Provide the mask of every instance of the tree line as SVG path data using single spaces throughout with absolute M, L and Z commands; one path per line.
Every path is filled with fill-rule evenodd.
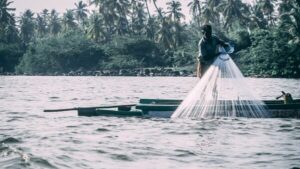
M 42 74 L 61 73 L 79 70 L 85 71 L 109 69 L 125 69 L 151 67 L 180 67 L 194 65 L 196 56 L 198 51 L 197 44 L 202 35 L 200 29 L 205 24 L 211 24 L 214 29 L 214 33 L 223 39 L 235 43 L 236 52 L 234 58 L 244 74 L 250 76 L 287 77 L 300 77 L 299 39 L 300 35 L 300 0 L 258 0 L 253 4 L 244 3 L 240 0 L 189 0 L 188 6 L 192 17 L 191 21 L 185 22 L 185 16 L 182 12 L 182 5 L 180 1 L 168 0 L 166 9 L 159 7 L 156 0 L 99 0 L 79 1 L 75 3 L 73 9 L 69 9 L 61 14 L 54 9 L 45 9 L 38 13 L 27 10 L 17 17 L 14 13 L 15 9 L 10 7 L 13 2 L 8 0 L 0 0 L 0 72 L 11 72 L 33 74 L 44 73 Z M 154 4 L 155 12 L 150 12 L 149 3 Z M 93 6 L 96 10 L 89 10 L 88 6 Z

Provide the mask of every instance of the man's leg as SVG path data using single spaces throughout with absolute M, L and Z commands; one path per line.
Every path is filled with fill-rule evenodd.
M 202 63 L 201 66 L 201 78 L 209 68 L 209 65 L 205 64 Z
M 201 78 L 202 74 L 201 64 L 199 61 L 197 64 L 197 77 L 200 78 Z

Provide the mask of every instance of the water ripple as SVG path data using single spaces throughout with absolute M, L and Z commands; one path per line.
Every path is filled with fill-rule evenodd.
M 104 128 L 99 128 L 97 129 L 96 130 L 96 131 L 101 132 L 107 132 L 111 130 Z
M 111 158 L 115 160 L 126 161 L 133 161 L 133 159 L 127 155 L 123 154 L 113 154 L 112 153 Z
M 22 142 L 18 139 L 11 137 L 7 137 L 9 138 L 6 138 L 0 141 L 0 143 L 18 143 Z
M 178 157 L 186 157 L 193 156 L 197 156 L 197 154 L 188 150 L 175 149 L 177 150 L 174 150 L 178 153 L 180 153 L 175 155 Z
M 222 168 L 226 169 L 237 168 L 286 168 L 299 167 L 300 154 L 299 143 L 300 119 L 271 119 L 221 118 L 210 120 L 191 120 L 151 118 L 82 117 L 78 117 L 76 111 L 45 113 L 43 109 L 93 106 L 129 103 L 137 103 L 139 98 L 170 98 L 183 99 L 198 80 L 193 78 L 152 77 L 154 78 L 103 77 L 6 77 L 0 76 L 0 84 L 1 88 L 0 97 L 0 168 L 52 168 L 80 168 L 84 169 L 99 168 L 143 168 L 147 169 L 158 168 Z M 283 79 L 247 79 L 256 86 L 255 90 L 264 98 L 274 98 L 283 88 L 284 84 L 290 84 L 288 90 L 296 98 L 300 97 L 299 80 Z
M 58 169 L 58 167 L 57 167 L 53 164 L 51 164 L 48 160 L 41 158 L 36 157 L 32 157 L 30 161 L 32 163 L 34 164 L 32 165 L 36 165 L 40 168 L 51 169 Z

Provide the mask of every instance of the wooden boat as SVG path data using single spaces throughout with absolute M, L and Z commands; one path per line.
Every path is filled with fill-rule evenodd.
M 88 108 L 77 108 L 78 114 L 80 116 L 120 116 L 125 117 L 123 116 L 136 117 L 153 117 L 170 118 L 173 113 L 182 101 L 183 100 L 169 99 L 140 99 L 139 104 L 107 106 Z M 273 118 L 300 118 L 300 99 L 295 99 L 292 103 L 288 104 L 284 104 L 284 100 L 265 100 L 264 102 L 271 113 Z

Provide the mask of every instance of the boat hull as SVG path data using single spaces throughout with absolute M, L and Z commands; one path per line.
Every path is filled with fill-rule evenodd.
M 104 116 L 137 117 L 149 117 L 166 118 L 170 118 L 181 102 L 181 100 L 163 99 L 141 99 L 138 105 L 130 107 L 125 108 L 120 106 L 113 107 L 109 109 L 104 108 L 92 109 L 88 109 L 84 108 L 82 109 L 78 109 L 78 116 Z M 280 100 L 270 100 L 264 101 L 270 114 L 271 114 L 270 118 L 300 118 L 300 100 L 298 99 L 291 104 L 285 104 Z M 234 110 L 227 107 L 224 109 L 218 109 L 220 110 L 227 111 Z M 237 117 L 243 117 L 243 115 L 236 114 Z M 231 114 L 228 111 L 227 114 Z M 239 106 L 238 104 L 234 106 Z

